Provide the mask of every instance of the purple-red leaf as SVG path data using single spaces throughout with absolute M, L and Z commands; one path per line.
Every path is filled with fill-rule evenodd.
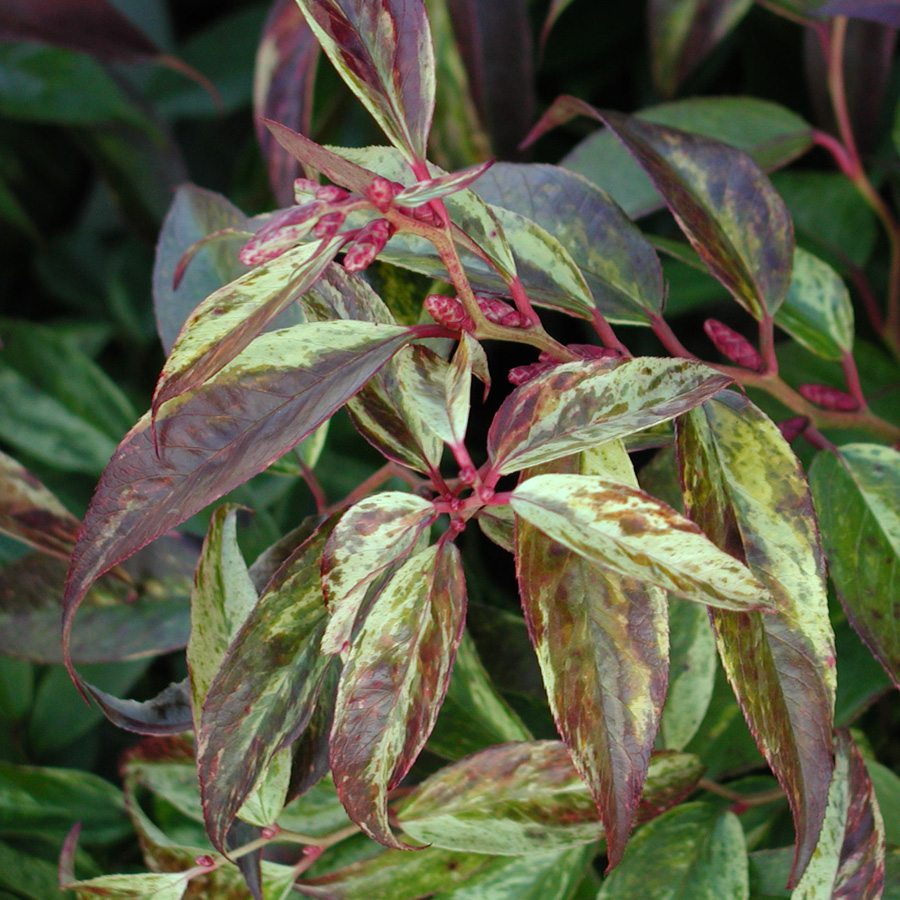
M 261 336 L 211 381 L 163 406 L 156 421 L 159 455 L 153 445 L 149 412 L 125 436 L 104 473 L 91 504 L 73 557 L 64 602 L 64 634 L 68 635 L 77 606 L 94 579 L 200 509 L 259 472 L 297 444 L 337 410 L 414 335 L 399 326 L 343 321 L 302 325 Z
M 877 22 L 895 28 L 900 28 L 900 2 L 896 0 L 831 0 L 815 10 L 814 15 L 820 18 L 835 16 L 845 16 Z
M 263 121 L 268 118 L 303 133 L 309 132 L 315 72 L 319 55 L 319 45 L 294 0 L 276 0 L 267 17 L 257 52 L 254 79 L 254 117 L 258 141 L 267 164 L 270 184 L 279 206 L 287 206 L 293 202 L 293 180 L 301 174 L 301 167 L 277 142 Z
M 351 647 L 340 681 L 331 740 L 331 764 L 337 791 L 348 814 L 369 836 L 394 849 L 411 849 L 393 834 L 388 820 L 387 793 L 399 783 L 418 756 L 432 730 L 448 686 L 451 670 L 465 621 L 465 584 L 459 552 L 452 543 L 442 542 L 412 557 L 398 570 L 373 605 Z
M 326 53 L 342 77 L 377 121 L 393 144 L 413 163 L 423 163 L 434 107 L 435 90 L 434 53 L 424 3 L 419 0 L 322 0 L 296 0 Z
M 78 683 L 95 700 L 109 720 L 119 727 L 136 733 L 154 736 L 179 734 L 193 729 L 190 690 L 187 679 L 170 685 L 153 698 L 146 701 L 137 701 L 117 698 L 79 679 Z

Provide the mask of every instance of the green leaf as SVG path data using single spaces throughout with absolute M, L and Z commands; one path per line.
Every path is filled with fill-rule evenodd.
M 34 694 L 35 667 L 28 662 L 0 655 L 0 720 L 15 722 L 25 719 L 31 710 Z
M 325 52 L 341 76 L 374 117 L 391 141 L 411 163 L 424 162 L 434 106 L 435 88 L 434 53 L 425 7 L 421 0 L 388 0 L 375 7 L 363 0 L 296 0 Z
M 713 395 L 728 383 L 728 379 L 699 363 L 679 359 L 638 358 L 622 361 L 582 361 L 560 365 L 521 386 L 508 396 L 494 418 L 488 436 L 488 451 L 494 470 L 504 474 L 529 466 L 545 463 L 604 442 L 616 440 L 679 415 Z
M 20 202 L 16 195 L 3 178 L 0 178 L 0 219 L 16 228 L 29 237 L 35 240 L 39 239 L 39 230 L 26 209 Z
M 33 900 L 58 900 L 60 893 L 56 866 L 52 863 L 0 842 L 0 887 L 9 889 L 16 893 L 5 895 L 13 900 L 23 897 Z M 0 897 L 4 896 L 4 892 L 0 891 Z
M 529 522 L 546 535 L 610 572 L 663 588 L 693 601 L 730 609 L 771 609 L 774 601 L 766 589 L 743 564 L 716 547 L 697 525 L 643 492 L 624 483 L 603 478 L 577 475 L 540 475 L 521 483 L 511 495 L 510 503 L 517 515 Z
M 95 578 L 223 494 L 264 469 L 324 422 L 413 336 L 403 327 L 352 321 L 305 324 L 261 336 L 207 384 L 163 406 L 156 421 L 159 456 L 151 436 L 151 417 L 147 413 L 125 438 L 105 472 L 88 511 L 80 542 L 75 548 L 65 602 L 66 631 L 85 591 Z
M 640 110 L 635 117 L 648 122 L 679 129 L 726 143 L 750 155 L 766 171 L 780 167 L 808 150 L 812 145 L 812 127 L 793 112 L 776 104 L 750 97 L 697 97 Z M 652 182 L 607 128 L 588 137 L 563 159 L 562 166 L 584 176 L 609 193 L 631 218 L 640 217 L 665 205 Z
M 833 763 L 831 734 L 835 691 L 835 644 L 828 614 L 824 562 L 810 496 L 800 464 L 774 424 L 741 395 L 725 392 L 692 412 L 679 424 L 679 447 L 686 509 L 720 547 L 743 560 L 777 601 L 775 615 L 712 611 L 722 661 L 754 736 L 791 802 L 797 836 L 795 879 L 806 868 L 823 820 Z
M 192 312 L 182 327 L 160 375 L 153 398 L 154 409 L 158 409 L 163 403 L 199 386 L 223 368 L 318 279 L 342 246 L 343 238 L 335 238 L 330 241 L 305 243 L 254 269 L 211 294 Z
M 578 774 L 563 743 L 551 741 L 535 741 L 495 746 L 444 768 L 418 786 L 397 813 L 400 824 L 408 835 L 437 847 L 505 856 L 529 855 L 593 842 L 602 837 L 602 828 L 593 798 Z M 660 754 L 652 758 L 637 819 L 641 822 L 653 817 L 680 800 L 693 789 L 703 770 L 690 754 Z
M 885 843 L 889 845 L 900 845 L 900 778 L 892 770 L 872 759 L 865 759 L 866 768 L 876 796 L 877 804 L 882 812 L 883 819 Z
M 671 647 L 669 655 L 669 682 L 665 705 L 663 709 L 659 737 L 663 747 L 676 750 L 684 749 L 698 730 L 710 703 L 713 693 L 717 663 L 714 635 L 710 627 L 708 615 L 701 607 L 676 597 L 669 597 L 669 620 Z
M 465 583 L 458 550 L 450 542 L 442 542 L 410 558 L 395 574 L 374 603 L 350 649 L 340 681 L 331 743 L 331 765 L 338 793 L 350 817 L 371 837 L 398 850 L 407 846 L 394 835 L 388 822 L 387 793 L 402 780 L 428 739 L 445 694 L 465 619 Z
M 8 837 L 63 840 L 76 822 L 81 822 L 81 835 L 84 842 L 102 844 L 122 840 L 130 831 L 121 792 L 106 780 L 89 773 L 68 769 L 21 766 L 0 762 L 0 834 Z
M 810 351 L 824 358 L 838 360 L 852 352 L 854 331 L 853 308 L 848 291 L 843 281 L 831 267 L 816 257 L 797 247 L 795 251 L 791 284 L 784 302 L 775 315 L 775 323 Z
M 198 769 L 207 828 L 216 846 L 222 847 L 231 822 L 267 767 L 281 750 L 293 742 L 308 727 L 330 659 L 319 652 L 319 643 L 326 620 L 319 569 L 323 548 L 331 527 L 317 530 L 278 570 L 228 648 L 207 695 L 198 732 L 197 751 Z
M 554 720 L 585 783 L 590 787 L 606 834 L 610 867 L 618 864 L 631 828 L 660 720 L 668 674 L 668 625 L 665 593 L 656 587 L 610 572 L 542 534 L 536 527 L 520 519 L 516 528 L 516 560 L 519 589 L 531 639 L 535 647 Z M 575 457 L 541 469 L 542 474 L 587 472 L 626 479 L 635 487 L 637 483 L 628 456 L 620 442 L 604 445 L 614 464 L 596 465 Z
M 188 880 L 184 872 L 172 872 L 168 873 L 150 873 L 115 875 L 106 875 L 85 881 L 72 882 L 67 887 L 75 891 L 80 900 L 97 896 L 108 897 L 112 900 L 144 900 L 148 898 L 155 900 L 181 900 L 188 886 Z
M 900 493 L 900 453 L 893 449 L 873 444 L 849 444 L 840 448 L 839 455 L 824 451 L 818 454 L 810 471 L 810 480 L 832 577 L 849 621 L 896 684 L 900 687 L 900 642 L 895 625 L 900 612 L 900 578 L 897 573 L 900 562 L 900 516 L 896 500 Z
M 436 517 L 433 503 L 416 495 L 395 490 L 376 494 L 357 503 L 342 516 L 325 548 L 322 561 L 322 587 L 329 614 L 329 620 L 322 638 L 321 651 L 328 654 L 344 653 L 371 605 L 398 567 L 410 554 L 421 550 L 423 540 L 427 543 L 429 526 Z
M 689 803 L 669 811 L 642 828 L 630 841 L 622 864 L 604 880 L 597 900 L 642 900 L 651 896 L 656 900 L 749 900 L 749 881 L 746 846 L 740 822 L 733 813 L 698 803 Z
M 648 313 L 661 313 L 665 295 L 661 266 L 653 247 L 609 196 L 586 179 L 565 169 L 543 164 L 519 164 L 500 162 L 479 180 L 475 190 L 486 201 L 524 216 L 555 236 L 581 271 L 598 310 L 609 321 L 626 324 L 647 324 Z M 524 276 L 532 254 L 523 251 L 519 268 Z M 514 244 L 520 246 L 511 233 Z

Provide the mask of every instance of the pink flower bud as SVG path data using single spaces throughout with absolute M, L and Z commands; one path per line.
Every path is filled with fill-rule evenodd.
M 800 416 L 784 421 L 777 425 L 782 435 L 787 442 L 791 443 L 799 437 L 809 423 L 808 418 Z
M 195 858 L 195 864 L 202 867 L 207 868 L 214 866 L 215 862 L 214 858 L 208 855 L 203 855 Z
M 756 349 L 747 339 L 720 321 L 713 319 L 707 319 L 704 324 L 704 330 L 714 345 L 726 358 L 740 366 L 759 372 L 764 369 L 764 361 Z
M 395 229 L 386 219 L 378 219 L 361 228 L 352 243 L 347 247 L 343 263 L 345 270 L 353 272 L 367 268 L 383 249 Z
M 260 833 L 262 837 L 268 840 L 274 839 L 282 830 L 280 826 L 276 824 L 262 828 Z
M 345 213 L 333 212 L 325 215 L 320 218 L 315 227 L 314 232 L 315 236 L 322 239 L 327 239 L 333 237 L 338 231 L 343 224 L 346 218 Z
M 458 298 L 435 294 L 427 296 L 424 302 L 425 307 L 436 323 L 452 331 L 458 332 L 463 331 L 470 332 L 474 330 L 474 325 Z
M 239 251 L 239 260 L 245 265 L 256 265 L 277 257 L 300 241 L 309 231 L 312 225 L 312 221 L 321 211 L 323 207 L 322 203 L 315 201 L 304 205 L 291 207 L 277 214 L 256 233 Z
M 555 367 L 559 363 L 555 362 L 536 362 L 534 363 L 515 367 L 508 372 L 508 380 L 514 385 L 518 386 L 526 383 L 541 374 Z
M 378 176 L 369 185 L 367 191 L 368 198 L 381 212 L 385 212 L 390 206 L 394 198 L 402 186 L 382 177 Z
M 475 295 L 478 304 L 485 316 L 491 322 L 513 328 L 528 326 L 528 320 L 517 310 L 496 298 L 485 295 Z
M 849 394 L 829 386 L 818 384 L 803 384 L 796 389 L 805 398 L 823 408 L 836 411 L 854 411 L 859 409 L 859 404 L 855 398 Z
M 622 356 L 621 351 L 616 349 L 585 344 L 569 344 L 565 347 L 574 353 L 582 359 L 601 359 L 618 358 Z M 559 360 L 555 357 L 545 351 L 541 351 L 538 358 L 540 362 L 547 362 L 555 364 L 559 364 Z
M 307 201 L 310 194 L 315 195 L 321 185 L 316 182 L 306 178 L 296 178 L 293 183 L 293 187 L 295 199 L 298 203 Z
M 333 185 L 325 185 L 317 188 L 315 193 L 316 199 L 331 204 L 342 202 L 350 198 L 350 193 L 344 189 Z

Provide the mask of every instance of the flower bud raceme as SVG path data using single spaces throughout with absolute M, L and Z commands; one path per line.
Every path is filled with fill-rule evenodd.
M 389 208 L 395 196 L 402 188 L 402 186 L 385 178 L 379 176 L 373 179 L 367 189 L 367 197 L 379 211 L 384 212 Z
M 437 294 L 427 295 L 423 304 L 437 324 L 452 331 L 458 332 L 463 331 L 470 332 L 474 331 L 474 324 L 458 298 Z
M 322 186 L 317 188 L 315 193 L 316 199 L 320 200 L 326 203 L 333 204 L 345 201 L 350 198 L 350 193 L 344 189 L 333 185 Z
M 855 411 L 859 409 L 859 403 L 854 397 L 847 393 L 826 385 L 818 384 L 804 384 L 797 387 L 798 392 L 806 399 L 825 409 L 836 411 Z
M 488 320 L 496 324 L 516 328 L 525 327 L 529 324 L 527 318 L 517 310 L 496 298 L 485 295 L 476 295 L 476 299 L 480 308 Z
M 326 239 L 333 237 L 342 226 L 346 218 L 345 213 L 336 212 L 332 212 L 321 217 L 315 226 L 314 233 L 317 238 Z
M 295 245 L 309 232 L 314 220 L 324 208 L 321 202 L 316 201 L 304 205 L 292 207 L 277 214 L 256 233 L 241 249 L 238 255 L 242 264 L 252 266 L 276 258 Z
M 704 329 L 707 335 L 718 350 L 729 360 L 745 368 L 759 372 L 764 369 L 764 362 L 760 354 L 747 339 L 720 321 L 713 319 L 707 319 L 704 323 Z
M 352 272 L 361 271 L 368 267 L 382 250 L 394 231 L 393 226 L 385 219 L 378 219 L 361 228 L 355 238 L 347 247 L 343 263 L 345 270 Z

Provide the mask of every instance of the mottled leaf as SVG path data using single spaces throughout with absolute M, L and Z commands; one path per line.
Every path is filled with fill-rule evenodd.
M 734 610 L 772 609 L 775 601 L 766 589 L 741 562 L 716 547 L 695 523 L 683 517 L 662 502 L 625 483 L 594 476 L 568 475 L 539 475 L 520 484 L 510 496 L 510 504 L 516 513 L 546 535 L 610 572 L 663 588 L 693 601 Z
M 269 11 L 257 50 L 254 77 L 254 118 L 257 138 L 268 167 L 269 181 L 278 204 L 285 207 L 293 203 L 293 180 L 302 173 L 296 161 L 280 147 L 264 123 L 265 119 L 273 120 L 301 133 L 308 133 L 312 114 L 314 78 L 319 56 L 319 45 L 294 0 L 278 0 Z
M 80 526 L 78 519 L 63 506 L 53 493 L 42 484 L 40 480 L 14 459 L 0 451 L 0 531 L 12 536 L 45 553 L 67 559 L 73 549 Z
M 434 108 L 435 80 L 433 48 L 424 5 L 420 0 L 387 0 L 375 6 L 362 0 L 296 0 L 324 50 L 342 77 L 377 121 L 393 144 L 413 163 L 423 163 Z
M 371 837 L 398 850 L 408 847 L 393 834 L 388 820 L 387 794 L 404 777 L 428 739 L 445 694 L 465 619 L 465 583 L 458 550 L 450 542 L 442 542 L 410 558 L 396 573 L 374 603 L 349 652 L 340 681 L 331 742 L 331 764 L 338 793 L 350 817 Z
M 155 411 L 167 401 L 195 388 L 212 377 L 240 353 L 274 320 L 318 279 L 340 249 L 343 239 L 335 238 L 330 241 L 305 243 L 254 269 L 213 293 L 195 308 L 182 327 L 159 377 L 153 400 Z
M 198 732 L 197 757 L 205 820 L 214 843 L 222 848 L 229 825 L 267 767 L 280 752 L 298 737 L 310 721 L 330 658 L 319 653 L 319 643 L 326 620 L 319 570 L 321 554 L 331 528 L 317 530 L 278 570 L 228 648 L 207 695 Z
M 728 379 L 699 363 L 679 359 L 638 358 L 624 361 L 582 361 L 560 365 L 526 383 L 509 395 L 494 418 L 488 436 L 488 451 L 494 470 L 505 474 L 527 466 L 541 464 L 607 441 L 616 440 L 679 415 L 713 395 L 728 383 Z
M 831 267 L 813 255 L 797 247 L 795 251 L 791 284 L 784 302 L 775 315 L 775 323 L 810 351 L 824 358 L 838 360 L 852 351 L 854 329 L 853 308 L 848 290 L 843 281 Z
M 652 897 L 656 900 L 749 900 L 749 879 L 745 838 L 739 821 L 733 813 L 699 803 L 689 803 L 669 811 L 642 828 L 629 843 L 622 864 L 604 880 L 597 900 L 641 900 Z
M 399 565 L 427 539 L 429 526 L 437 515 L 431 502 L 417 495 L 396 491 L 377 493 L 357 503 L 344 514 L 332 533 L 322 556 L 322 588 L 330 617 L 321 644 L 322 653 L 335 654 L 344 652 L 375 599 Z
M 400 190 L 395 199 L 396 203 L 403 206 L 414 207 L 421 206 L 433 200 L 440 199 L 467 187 L 482 176 L 494 163 L 493 158 L 456 172 L 446 174 L 413 184 Z
M 502 856 L 520 856 L 593 842 L 602 836 L 602 828 L 592 796 L 578 774 L 562 742 L 536 741 L 501 745 L 486 750 L 444 768 L 419 785 L 399 810 L 398 819 L 405 832 L 418 840 L 449 849 L 475 851 Z M 641 821 L 654 817 L 692 791 L 703 770 L 690 754 L 660 754 L 652 758 L 637 819 Z
M 68 634 L 76 607 L 95 578 L 229 490 L 258 473 L 315 429 L 349 398 L 412 336 L 403 327 L 346 321 L 302 325 L 261 336 L 212 380 L 196 391 L 175 399 L 160 410 L 156 426 L 160 456 L 154 451 L 149 413 L 144 416 L 125 438 L 105 472 L 88 511 L 80 541 L 75 550 L 65 598 L 65 627 Z
M 113 900 L 142 900 L 151 896 L 155 900 L 181 900 L 188 886 L 188 879 L 182 871 L 169 873 L 149 873 L 114 875 L 104 875 L 88 880 L 72 882 L 65 887 L 75 891 L 80 900 L 97 896 L 107 897 Z
M 500 162 L 479 180 L 475 190 L 487 202 L 519 213 L 554 235 L 562 244 L 583 274 L 598 310 L 610 321 L 626 324 L 646 324 L 648 313 L 661 313 L 665 295 L 661 266 L 652 246 L 609 196 L 586 179 L 562 168 L 541 164 L 519 164 Z M 524 252 L 525 263 L 531 254 Z
M 791 802 L 797 835 L 794 878 L 798 878 L 810 859 L 823 820 L 832 766 L 832 729 L 835 689 L 835 659 L 834 640 L 827 609 L 824 562 L 810 496 L 800 465 L 775 425 L 741 395 L 724 392 L 679 422 L 679 452 L 686 508 L 718 546 L 743 560 L 776 600 L 776 615 L 711 611 L 723 664 L 756 740 Z
M 648 10 L 648 25 L 653 77 L 657 89 L 666 97 L 672 97 L 685 79 L 738 23 L 752 6 L 752 0 L 651 0 Z
M 520 596 L 555 721 L 576 766 L 595 799 L 606 837 L 611 867 L 620 861 L 632 824 L 657 731 L 666 690 L 668 667 L 668 630 L 665 592 L 655 587 L 611 572 L 542 534 L 534 525 L 520 519 L 516 528 L 516 562 Z M 603 465 L 574 456 L 539 469 L 539 473 L 600 474 L 637 484 L 628 456 L 620 442 L 603 445 L 612 464 Z
M 900 615 L 900 516 L 897 499 L 900 495 L 900 452 L 876 444 L 849 444 L 840 448 L 839 456 L 824 451 L 817 455 L 810 472 L 810 479 L 828 558 L 830 573 L 850 622 L 899 688 L 900 684 L 900 643 L 896 623 Z
M 697 97 L 651 107 L 637 113 L 636 117 L 645 121 L 679 129 L 729 144 L 749 154 L 766 171 L 780 167 L 805 152 L 812 146 L 813 128 L 793 112 L 776 104 L 750 97 Z M 587 137 L 561 161 L 563 166 L 583 175 L 603 189 L 634 219 L 662 207 L 665 203 L 649 178 L 607 128 Z

